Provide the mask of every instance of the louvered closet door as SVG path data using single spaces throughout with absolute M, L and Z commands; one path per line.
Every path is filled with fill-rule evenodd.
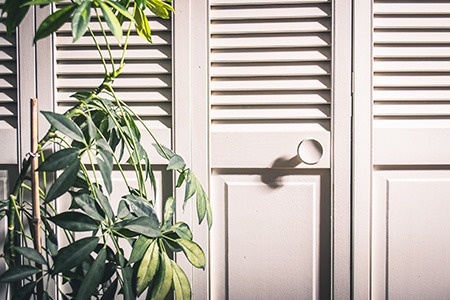
M 448 283 L 450 279 L 450 140 L 450 1 L 377 1 L 373 3 L 373 115 L 373 157 L 374 161 L 373 190 L 373 299 L 450 299 L 450 291 Z
M 210 77 L 211 161 L 212 173 L 211 196 L 215 220 L 211 235 L 211 299 L 314 299 L 329 297 L 330 268 L 330 130 L 332 31 L 331 5 L 329 1 L 295 1 L 211 0 L 210 5 Z M 296 154 L 300 143 L 301 158 Z
M 144 121 L 161 143 L 169 147 L 171 146 L 172 117 L 172 64 L 171 21 L 161 19 L 149 14 L 150 25 L 152 32 L 152 44 L 138 36 L 134 28 L 130 37 L 126 55 L 126 64 L 121 75 L 114 82 L 114 87 L 118 97 L 126 102 Z M 77 91 L 82 90 L 91 91 L 102 82 L 104 70 L 97 51 L 92 41 L 92 37 L 88 33 L 73 44 L 70 28 L 70 23 L 66 23 L 57 33 L 55 39 L 55 63 L 56 111 L 63 112 L 76 103 L 75 99 L 69 97 Z M 163 196 L 171 192 L 171 175 L 165 169 L 164 162 L 153 148 L 151 137 L 146 134 L 144 127 L 137 122 L 143 135 L 142 144 L 150 155 L 154 168 L 158 191 L 157 196 L 159 205 Z M 107 60 L 109 56 L 94 11 L 92 11 L 91 27 L 103 51 L 103 55 Z M 118 171 L 113 173 L 114 199 L 118 200 L 120 196 L 126 194 L 127 190 L 123 185 L 123 179 Z M 118 46 L 116 39 L 111 35 L 109 40 L 112 45 L 112 53 L 117 65 L 120 61 L 122 54 L 122 48 Z M 125 22 L 123 26 L 124 35 L 129 25 Z M 129 171 L 130 178 L 134 178 L 134 172 Z M 107 28 L 106 22 L 102 27 Z M 131 179 L 130 184 L 134 184 Z

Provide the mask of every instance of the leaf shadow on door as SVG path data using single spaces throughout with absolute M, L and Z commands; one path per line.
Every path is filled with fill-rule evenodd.
M 283 156 L 276 159 L 271 165 L 266 172 L 261 173 L 261 181 L 265 184 L 272 189 L 277 189 L 283 187 L 283 183 L 282 178 L 286 174 L 285 169 L 291 169 L 297 166 L 303 162 L 298 155 L 293 156 L 295 157 L 290 158 Z

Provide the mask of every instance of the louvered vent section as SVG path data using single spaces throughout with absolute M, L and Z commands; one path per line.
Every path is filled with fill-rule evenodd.
M 126 55 L 126 64 L 121 76 L 115 80 L 114 86 L 118 96 L 125 101 L 146 121 L 148 126 L 152 129 L 161 142 L 167 145 L 171 145 L 171 102 L 172 98 L 171 51 L 171 21 L 148 15 L 152 32 L 153 43 L 151 44 L 137 35 L 133 27 Z M 92 90 L 102 82 L 104 69 L 91 36 L 88 33 L 73 44 L 70 29 L 70 24 L 65 24 L 57 33 L 55 41 L 56 51 L 56 98 L 58 109 L 64 110 L 76 101 L 69 96 L 79 90 Z M 103 57 L 108 58 L 104 40 L 98 23 L 93 12 L 90 26 L 95 34 L 96 38 L 103 50 Z M 122 51 L 114 37 L 109 36 L 109 40 L 114 43 L 112 47 L 112 52 L 116 65 L 120 62 Z M 124 23 L 123 29 L 125 34 L 128 24 Z M 107 28 L 106 24 L 102 25 Z
M 330 117 L 331 60 L 331 1 L 285 0 L 278 1 L 260 0 L 212 0 L 210 10 L 210 42 L 211 110 L 212 130 L 219 130 L 224 127 L 249 125 L 253 127 L 261 124 L 272 126 L 303 124 L 327 124 Z
M 374 4 L 374 89 L 373 93 L 374 103 L 374 116 L 379 119 L 440 119 L 450 117 L 450 3 L 442 1 L 384 1 L 376 0 Z
M 3 142 L 0 145 L 0 164 L 13 164 L 17 163 L 17 126 L 18 122 L 17 117 L 17 71 L 16 48 L 16 35 L 8 36 L 6 34 L 6 28 L 4 24 L 0 22 L 0 136 Z M 5 0 L 0 0 L 0 6 L 2 6 Z

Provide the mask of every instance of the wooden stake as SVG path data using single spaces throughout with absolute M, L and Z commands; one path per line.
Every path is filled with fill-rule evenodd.
M 32 154 L 31 163 L 31 174 L 32 194 L 33 216 L 34 244 L 35 249 L 40 253 L 42 252 L 41 239 L 41 232 L 40 228 L 41 224 L 40 205 L 39 190 L 39 172 L 37 171 L 38 165 L 38 114 L 37 99 L 33 98 L 31 100 L 31 156 Z M 38 299 L 42 299 L 43 291 L 43 280 L 40 280 L 37 286 L 37 291 Z M 36 278 L 42 277 L 42 271 L 36 274 Z M 42 265 L 38 264 L 35 266 L 38 268 L 42 268 Z
M 41 245 L 41 233 L 40 227 L 41 223 L 40 212 L 39 187 L 39 173 L 36 171 L 38 167 L 38 118 L 37 99 L 33 98 L 31 101 L 31 151 L 33 156 L 31 164 L 32 191 L 33 215 L 33 224 L 35 236 L 34 244 L 36 249 L 40 254 L 42 250 Z

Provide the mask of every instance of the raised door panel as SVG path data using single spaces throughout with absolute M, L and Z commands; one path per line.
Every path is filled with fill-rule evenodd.
M 450 228 L 450 171 L 379 171 L 375 177 L 374 212 L 373 236 L 374 247 L 373 251 L 374 259 L 373 269 L 374 299 L 448 299 L 450 295 L 448 284 L 450 277 L 450 242 L 448 235 Z
M 216 299 L 316 299 L 329 296 L 329 250 L 330 228 L 329 177 L 328 172 L 321 171 L 308 174 L 290 171 L 272 170 L 270 171 L 258 171 L 235 174 L 228 172 L 214 173 L 212 179 L 212 203 L 215 214 L 215 222 L 211 234 L 211 298 Z

